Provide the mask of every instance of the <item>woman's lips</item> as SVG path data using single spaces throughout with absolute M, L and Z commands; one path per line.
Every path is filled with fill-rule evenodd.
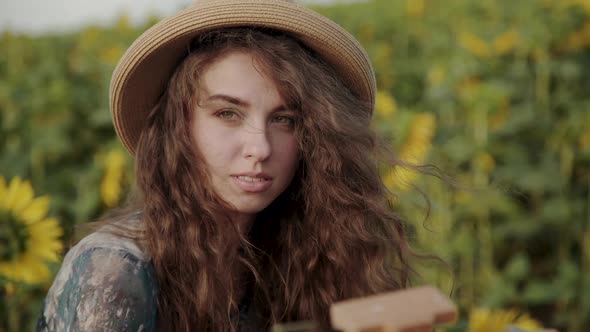
M 238 187 L 242 190 L 246 192 L 253 193 L 258 193 L 266 191 L 272 184 L 272 178 L 264 175 L 231 175 L 232 178 Z

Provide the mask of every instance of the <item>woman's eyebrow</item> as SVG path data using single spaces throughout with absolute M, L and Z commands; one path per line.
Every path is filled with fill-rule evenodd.
M 235 97 L 223 94 L 215 94 L 210 96 L 204 101 L 209 102 L 214 101 L 218 101 L 218 100 L 227 102 L 235 105 L 238 106 L 246 108 L 250 107 L 250 103 L 237 97 Z M 292 111 L 293 109 L 292 108 L 285 105 L 279 105 L 272 110 L 272 112 L 287 111 Z
M 239 106 L 244 107 L 248 107 L 251 105 L 246 101 L 238 98 L 223 94 L 216 94 L 209 96 L 206 100 L 207 102 L 212 101 L 220 100 L 223 101 Z

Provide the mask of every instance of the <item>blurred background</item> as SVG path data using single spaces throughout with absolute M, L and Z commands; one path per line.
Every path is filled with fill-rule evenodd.
M 433 283 L 452 296 L 462 314 L 457 324 L 439 331 L 503 331 L 510 323 L 532 331 L 542 326 L 575 332 L 588 331 L 590 317 L 590 0 L 371 0 L 358 2 L 308 1 L 304 3 L 339 23 L 358 38 L 370 55 L 376 71 L 379 89 L 373 126 L 402 159 L 419 164 L 434 164 L 458 184 L 401 169 L 383 169 L 384 180 L 394 194 L 392 201 L 408 220 L 408 230 L 417 252 L 439 255 L 451 268 L 430 260 L 421 265 L 415 283 Z M 30 331 L 65 251 L 75 242 L 74 228 L 123 203 L 133 184 L 133 162 L 116 139 L 108 107 L 108 89 L 111 72 L 128 45 L 159 18 L 186 6 L 190 1 L 64 1 L 2 0 L 0 10 L 0 331 Z

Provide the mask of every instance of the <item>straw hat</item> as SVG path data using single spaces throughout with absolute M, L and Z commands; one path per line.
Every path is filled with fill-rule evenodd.
M 164 19 L 146 31 L 133 43 L 122 57 L 113 73 L 110 88 L 110 106 L 116 131 L 123 144 L 131 154 L 135 155 L 136 148 L 147 114 L 157 102 L 174 70 L 187 53 L 187 48 L 193 38 L 201 33 L 218 28 L 251 26 L 270 28 L 283 31 L 293 36 L 312 49 L 336 70 L 345 84 L 361 99 L 374 104 L 376 84 L 373 70 L 369 58 L 360 43 L 349 33 L 337 24 L 313 11 L 287 0 L 197 0 L 194 4 L 174 15 Z

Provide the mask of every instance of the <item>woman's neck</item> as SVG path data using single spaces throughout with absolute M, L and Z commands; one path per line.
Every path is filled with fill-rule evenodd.
M 255 214 L 249 214 L 237 213 L 232 216 L 232 219 L 241 235 L 246 236 L 255 220 L 256 216 Z

